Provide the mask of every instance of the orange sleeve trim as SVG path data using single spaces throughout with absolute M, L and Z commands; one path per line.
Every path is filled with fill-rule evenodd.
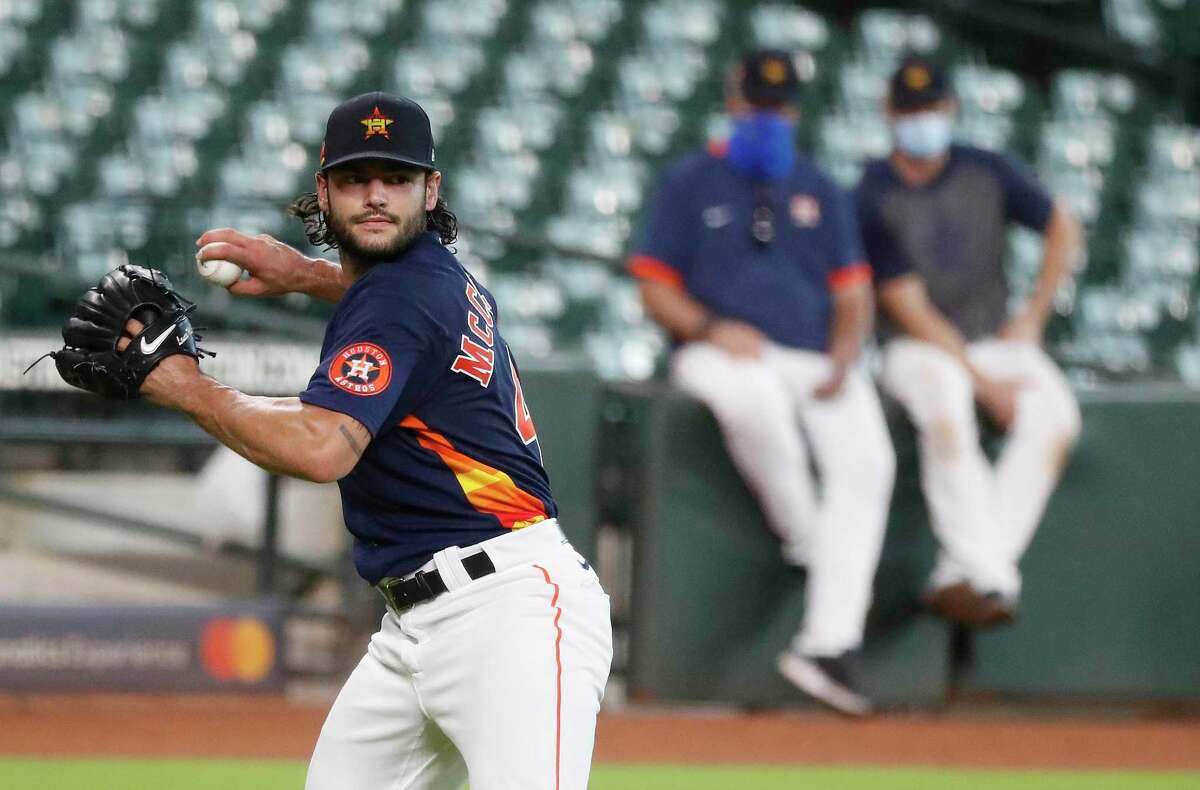
M 828 275 L 828 285 L 833 290 L 871 282 L 873 273 L 870 265 L 863 261 L 858 261 L 837 269 Z
M 682 276 L 679 271 L 662 260 L 646 255 L 635 255 L 630 258 L 627 267 L 630 273 L 638 279 L 649 280 L 659 282 L 682 289 L 684 284 Z

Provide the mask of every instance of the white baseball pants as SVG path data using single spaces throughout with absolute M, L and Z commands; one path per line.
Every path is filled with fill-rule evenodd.
M 903 405 L 918 430 L 923 489 L 942 551 L 929 583 L 935 589 L 966 580 L 979 591 L 995 591 L 1015 601 L 1021 589 L 1018 562 L 1031 540 L 1081 427 L 1079 407 L 1069 385 L 1051 359 L 1035 344 L 989 339 L 968 346 L 969 361 L 985 376 L 1019 383 L 1016 413 L 1005 448 L 993 468 L 979 444 L 973 388 L 966 368 L 948 353 L 928 343 L 899 338 L 889 343 L 884 354 L 883 388 Z
M 396 615 L 389 611 L 363 658 L 342 689 L 323 726 L 308 771 L 306 790 L 458 790 L 469 778 L 471 790 L 586 790 L 596 722 L 613 654 L 608 599 L 593 571 L 572 548 L 553 519 L 464 549 L 453 547 L 437 553 L 425 570 L 437 567 L 449 591 Z M 472 581 L 458 559 L 482 548 L 492 560 L 497 572 Z
M 760 359 L 735 357 L 708 343 L 691 343 L 678 350 L 672 360 L 673 383 L 708 406 L 715 416 L 732 459 L 758 500 L 768 523 L 781 540 L 787 561 L 808 567 L 804 621 L 793 641 L 793 650 L 812 656 L 834 656 L 860 645 L 885 528 L 895 469 L 894 454 L 874 385 L 860 370 L 851 370 L 840 393 L 828 401 L 815 398 L 812 392 L 828 379 L 832 365 L 827 355 L 771 345 Z M 819 494 L 811 472 L 806 445 L 811 448 L 820 477 Z

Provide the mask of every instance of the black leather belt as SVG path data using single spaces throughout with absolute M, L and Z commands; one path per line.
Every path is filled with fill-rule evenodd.
M 428 572 L 420 571 L 407 578 L 393 577 L 384 578 L 376 586 L 390 608 L 397 613 L 433 598 L 447 591 L 447 587 L 439 571 L 435 569 Z M 482 550 L 475 554 L 462 558 L 461 563 L 471 579 L 476 580 L 495 572 L 495 567 L 489 556 Z

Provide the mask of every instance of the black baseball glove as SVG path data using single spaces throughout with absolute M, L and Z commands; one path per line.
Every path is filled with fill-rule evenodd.
M 50 353 L 62 378 L 70 385 L 113 399 L 136 399 L 145 379 L 160 361 L 173 354 L 186 354 L 198 360 L 204 355 L 216 355 L 195 346 L 200 337 L 195 334 L 188 317 L 196 306 L 178 294 L 162 272 L 135 265 L 122 265 L 104 276 L 97 285 L 83 294 L 61 330 L 66 345 L 60 350 Z M 139 320 L 145 327 L 122 352 L 116 348 L 131 317 Z

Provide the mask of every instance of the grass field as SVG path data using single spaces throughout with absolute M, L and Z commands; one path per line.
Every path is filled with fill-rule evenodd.
M 908 768 L 859 768 L 631 766 L 602 765 L 595 769 L 589 790 L 771 790 L 787 788 L 866 790 L 1155 790 L 1200 790 L 1200 773 L 1150 773 L 971 771 Z M 202 760 L 188 761 L 61 760 L 53 761 L 0 759 L 0 788 L 7 790 L 56 790 L 75 787 L 91 790 L 129 790 L 145 788 L 164 790 L 298 790 L 303 787 L 304 765 L 300 763 Z

